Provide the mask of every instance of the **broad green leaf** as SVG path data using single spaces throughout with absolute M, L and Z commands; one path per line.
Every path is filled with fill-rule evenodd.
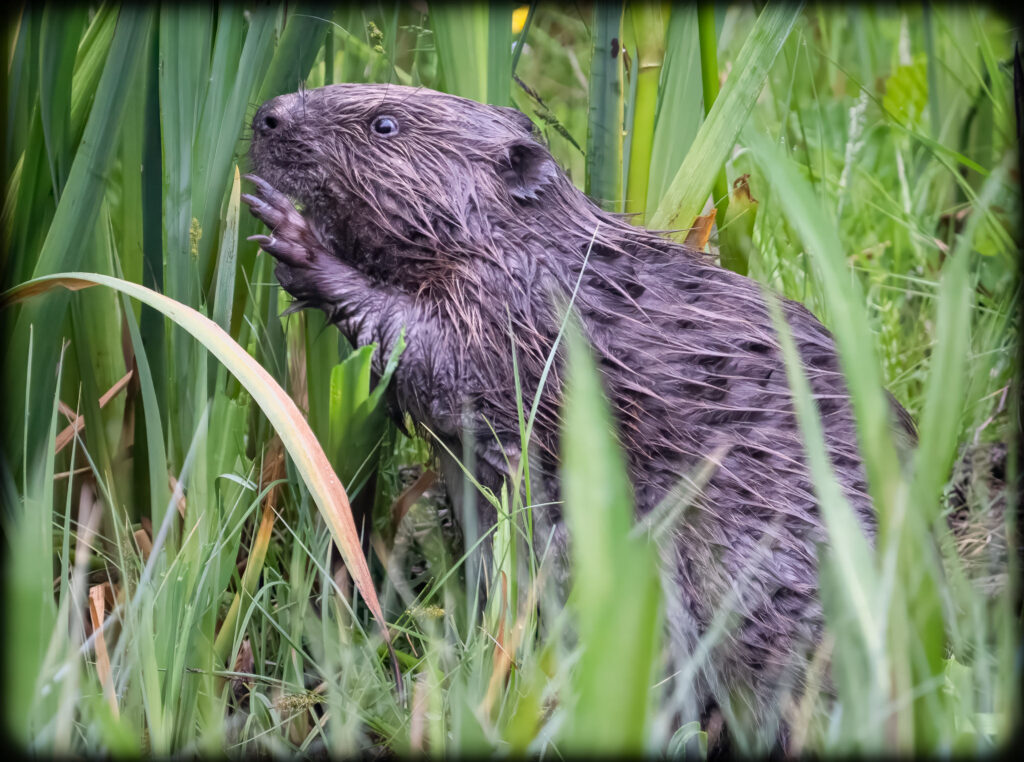
M 927 62 L 922 54 L 910 64 L 899 66 L 885 81 L 882 105 L 886 111 L 898 117 L 905 124 L 916 124 L 923 112 L 928 100 L 928 85 Z
M 376 456 L 375 449 L 384 433 L 386 422 L 385 412 L 381 403 L 383 393 L 396 367 L 405 345 L 403 336 L 396 344 L 377 384 L 371 392 L 370 386 L 373 355 L 378 345 L 373 344 L 357 348 L 345 360 L 334 367 L 330 375 L 329 426 L 327 451 L 338 473 L 350 486 L 353 491 L 358 490 L 372 473 L 372 466 L 368 468 L 368 460 Z

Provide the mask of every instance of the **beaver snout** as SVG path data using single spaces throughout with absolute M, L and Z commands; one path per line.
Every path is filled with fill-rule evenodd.
M 268 136 L 281 131 L 292 121 L 294 108 L 297 103 L 297 96 L 292 94 L 276 97 L 264 103 L 255 114 L 252 125 L 255 134 L 259 136 Z

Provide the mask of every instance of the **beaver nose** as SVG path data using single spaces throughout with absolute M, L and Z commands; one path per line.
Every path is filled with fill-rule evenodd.
M 257 111 L 252 124 L 253 130 L 260 135 L 268 135 L 279 130 L 287 124 L 289 116 L 284 104 L 279 99 L 275 98 L 263 104 Z

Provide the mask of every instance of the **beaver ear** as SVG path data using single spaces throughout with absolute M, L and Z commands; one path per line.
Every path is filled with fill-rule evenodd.
M 515 108 L 500 106 L 495 106 L 499 111 L 512 119 L 521 129 L 526 135 L 533 135 L 536 130 L 534 123 L 526 114 Z
M 532 141 L 518 141 L 508 147 L 506 157 L 501 164 L 500 175 L 507 185 L 512 196 L 521 200 L 537 198 L 537 192 L 557 176 L 557 168 L 549 153 L 540 145 Z

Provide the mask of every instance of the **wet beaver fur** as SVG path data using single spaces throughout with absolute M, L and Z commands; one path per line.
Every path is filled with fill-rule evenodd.
M 520 447 L 510 342 L 514 341 L 524 400 L 532 400 L 561 321 L 560 306 L 580 281 L 574 307 L 595 352 L 626 455 L 639 515 L 646 514 L 714 452 L 718 467 L 677 526 L 664 556 L 669 583 L 669 624 L 677 653 L 688 654 L 724 605 L 735 609 L 735 625 L 713 648 L 693 687 L 699 711 L 726 700 L 765 729 L 775 726 L 788 695 L 800 696 L 807 659 L 824 632 L 815 546 L 828 540 L 807 468 L 778 343 L 758 283 L 709 263 L 708 257 L 602 210 L 575 187 L 538 140 L 530 119 L 514 109 L 490 106 L 424 89 L 347 83 L 279 97 L 265 103 L 254 116 L 251 155 L 256 193 L 244 198 L 272 235 L 254 237 L 278 262 L 275 275 L 300 306 L 319 307 L 354 345 L 379 344 L 374 360 L 381 366 L 405 327 L 407 346 L 390 386 L 391 402 L 457 454 L 468 431 L 480 483 L 497 491 Z M 873 538 L 875 525 L 848 397 L 832 336 L 804 306 L 785 299 L 782 304 L 820 412 L 831 463 L 864 531 Z M 531 472 L 549 496 L 557 498 L 560 367 L 556 362 L 543 390 L 531 450 Z M 914 439 L 913 421 L 894 400 L 894 427 L 906 443 Z M 561 546 L 566 542 L 557 507 L 546 510 Z M 460 474 L 447 458 L 446 474 Z M 450 490 L 463 481 L 449 477 Z

